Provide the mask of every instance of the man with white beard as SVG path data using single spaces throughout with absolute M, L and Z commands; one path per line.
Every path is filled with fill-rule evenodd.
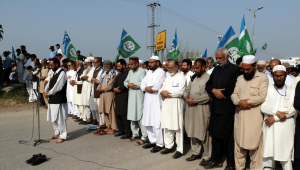
M 262 60 L 258 60 L 260 61 L 257 61 L 257 70 L 262 73 L 266 74 L 266 62 Z
M 83 118 L 82 116 L 83 121 L 78 124 L 82 124 L 85 125 L 91 123 L 92 123 L 90 116 L 90 110 L 89 106 L 90 100 L 90 96 L 92 89 L 92 84 L 93 86 L 91 79 L 93 76 L 94 68 L 92 65 L 92 61 L 89 59 L 85 59 L 84 63 L 85 69 L 83 73 L 80 78 L 81 78 L 82 82 L 82 96 L 83 114 Z
M 81 60 L 77 60 L 76 63 L 76 67 L 74 69 L 75 73 L 76 71 L 76 75 L 75 79 L 70 82 L 70 83 L 73 87 L 73 96 L 72 105 L 76 107 L 77 115 L 73 116 L 72 119 L 76 119 L 75 122 L 79 122 L 83 119 L 81 119 L 82 115 L 82 99 L 81 95 L 82 87 L 82 83 L 80 79 L 80 77 L 82 74 L 84 70 L 83 63 Z
M 179 67 L 179 63 L 175 60 L 170 60 L 168 64 L 168 69 L 170 73 L 170 76 L 166 78 L 161 89 L 159 90 L 159 94 L 161 94 L 163 102 L 162 101 L 161 122 L 161 127 L 164 128 L 164 137 L 166 150 L 165 148 L 160 154 L 167 154 L 173 152 L 174 139 L 176 133 L 176 141 L 177 147 L 176 152 L 173 156 L 173 160 L 179 158 L 183 155 L 183 127 L 184 129 L 183 116 L 184 101 L 183 97 L 184 91 L 186 87 L 186 79 L 182 73 L 178 72 Z
M 163 69 L 159 68 L 160 62 L 159 57 L 157 56 L 152 56 L 149 61 L 149 67 L 150 69 L 147 74 L 143 79 L 141 83 L 141 88 L 144 92 L 145 94 L 144 98 L 143 117 L 143 125 L 146 126 L 148 137 L 150 142 L 142 147 L 145 149 L 149 149 L 147 148 L 155 147 L 150 152 L 154 153 L 158 152 L 163 149 L 164 144 L 163 140 L 163 136 L 161 126 L 161 105 L 162 101 L 161 96 L 158 92 L 162 85 L 166 77 L 166 75 Z

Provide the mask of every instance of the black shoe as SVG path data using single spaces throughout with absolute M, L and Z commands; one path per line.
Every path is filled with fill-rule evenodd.
M 225 169 L 223 170 L 235 170 L 235 167 L 231 167 L 227 165 Z M 246 169 L 246 168 L 245 167 L 245 169 Z
M 202 160 L 199 165 L 200 166 L 205 166 L 211 161 L 203 159 Z
M 83 124 L 83 125 L 87 124 L 87 121 L 82 121 L 80 122 L 79 123 L 79 124 Z
M 172 149 L 165 148 L 164 150 L 160 152 L 160 153 L 164 155 L 175 151 Z
M 26 163 L 31 164 L 37 157 L 43 155 L 41 153 L 39 154 L 34 154 L 31 158 L 26 161 Z
M 193 161 L 197 159 L 199 159 L 203 156 L 201 155 L 196 155 L 192 154 L 191 157 L 187 158 L 186 157 L 186 161 Z
M 173 159 L 177 159 L 181 157 L 183 154 L 177 151 L 176 152 L 172 157 Z
M 117 132 L 113 135 L 116 137 L 122 136 L 125 135 L 125 132 L 119 132 L 121 131 Z
M 150 150 L 151 153 L 156 153 L 162 150 L 164 147 L 162 147 L 155 145 L 153 149 Z
M 75 117 L 77 118 L 73 118 L 77 120 L 81 118 L 79 117 Z
M 46 161 L 47 159 L 45 155 L 38 155 L 38 156 L 32 163 L 31 161 L 31 165 L 36 166 L 34 165 L 38 165 Z
M 82 122 L 84 120 L 80 119 L 75 119 L 74 122 Z
M 119 138 L 121 139 L 128 139 L 132 136 L 126 135 L 124 135 Z
M 224 165 L 220 162 L 211 161 L 209 162 L 208 162 L 206 166 L 203 167 L 206 169 L 219 168 L 223 166 Z M 220 164 L 222 165 L 219 165 Z
M 146 144 L 143 146 L 144 149 L 148 149 L 156 146 L 156 144 L 151 144 L 150 142 Z

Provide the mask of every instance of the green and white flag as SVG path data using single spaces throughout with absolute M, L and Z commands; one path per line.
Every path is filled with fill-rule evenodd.
M 266 50 L 267 46 L 266 42 L 262 48 L 264 50 Z
M 119 54 L 120 55 L 124 58 L 127 58 L 134 54 L 139 48 L 140 50 L 140 47 L 127 32 L 123 29 L 120 42 L 119 46 L 117 47 Z
M 76 50 L 75 48 L 71 42 L 71 40 L 69 36 L 65 30 L 65 32 L 63 42 L 64 49 L 63 54 L 67 56 L 68 59 L 72 61 L 76 61 L 78 56 L 77 55 Z
M 250 38 L 248 31 L 246 27 L 244 16 L 243 17 L 243 21 L 242 19 L 240 34 L 239 38 L 238 55 L 241 57 L 247 55 L 255 55 Z
M 175 33 L 172 44 L 171 49 L 170 49 L 168 54 L 169 58 L 174 59 L 178 58 L 177 57 L 180 53 L 178 46 L 177 30 L 178 29 L 175 29 Z

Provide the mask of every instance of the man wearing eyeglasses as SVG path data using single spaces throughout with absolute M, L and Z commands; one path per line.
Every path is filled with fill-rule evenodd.
M 163 102 L 162 101 L 161 120 L 161 128 L 164 128 L 164 139 L 165 149 L 159 153 L 163 154 L 167 154 L 173 152 L 174 140 L 176 134 L 176 142 L 177 146 L 176 151 L 172 158 L 175 159 L 180 158 L 183 154 L 183 125 L 184 127 L 183 118 L 184 101 L 183 97 L 184 91 L 186 87 L 186 79 L 182 73 L 178 72 L 179 67 L 179 63 L 175 60 L 170 60 L 167 67 L 170 74 L 170 76 L 166 78 L 161 89 L 159 90 L 159 94 L 161 94 Z

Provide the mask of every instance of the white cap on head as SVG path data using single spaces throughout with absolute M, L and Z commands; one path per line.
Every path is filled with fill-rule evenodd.
M 166 62 L 163 62 L 163 64 L 166 64 Z
M 152 56 L 150 59 L 158 60 L 159 61 L 160 60 L 158 56 Z
M 259 60 L 257 63 L 257 65 L 266 65 L 266 62 L 263 60 Z
M 87 59 L 84 60 L 84 62 L 93 62 L 91 60 L 87 58 Z
M 273 69 L 273 73 L 276 71 L 282 71 L 286 72 L 286 67 L 282 65 L 276 65 Z
M 139 63 L 143 64 L 145 62 L 143 60 L 139 60 Z
M 196 61 L 192 61 L 192 65 L 194 65 L 194 62 Z
M 242 58 L 242 63 L 245 64 L 252 64 L 256 62 L 256 59 L 254 55 L 247 55 Z

